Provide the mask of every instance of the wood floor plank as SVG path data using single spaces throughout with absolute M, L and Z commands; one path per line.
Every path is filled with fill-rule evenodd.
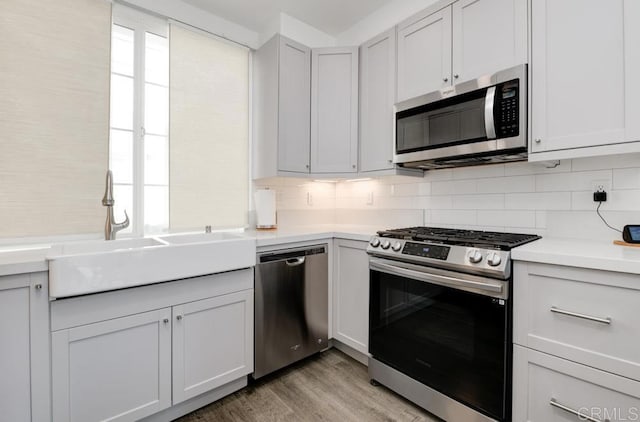
M 362 421 L 373 422 L 401 421 L 406 422 L 437 422 L 439 419 L 382 386 L 370 386 L 366 367 L 336 349 L 331 349 L 252 383 L 244 389 L 179 419 L 178 422 L 316 422 L 331 421 L 358 422 Z

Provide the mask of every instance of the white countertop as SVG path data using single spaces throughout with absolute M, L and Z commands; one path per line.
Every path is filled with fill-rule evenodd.
M 256 246 L 259 247 L 334 238 L 340 238 L 353 240 L 368 241 L 378 228 L 366 226 L 336 225 L 317 225 L 315 226 L 297 226 L 266 231 L 246 230 L 243 235 L 256 239 Z M 50 245 L 25 245 L 9 246 L 0 248 L 0 276 L 45 271 L 49 270 L 46 257 L 50 250 Z
M 602 270 L 640 274 L 640 247 L 618 246 L 611 241 L 602 241 L 578 239 L 550 238 L 544 238 L 513 249 L 511 253 L 512 259 L 516 260 Z

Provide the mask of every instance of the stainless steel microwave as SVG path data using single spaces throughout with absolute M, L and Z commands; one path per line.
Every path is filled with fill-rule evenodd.
M 427 169 L 453 167 L 490 163 L 526 160 L 527 154 L 527 64 L 518 66 L 462 83 L 425 95 L 395 104 L 395 143 L 394 162 L 402 166 Z

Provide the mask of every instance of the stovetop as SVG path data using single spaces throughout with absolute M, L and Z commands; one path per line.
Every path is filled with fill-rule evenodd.
M 411 227 L 407 228 L 380 231 L 370 239 L 367 251 L 373 258 L 382 258 L 427 267 L 434 267 L 453 271 L 507 280 L 511 277 L 511 268 L 510 249 L 537 240 L 541 236 L 525 234 L 452 229 L 431 227 Z
M 379 231 L 378 236 L 382 238 L 388 238 L 421 241 L 432 243 L 438 243 L 448 245 L 456 245 L 488 249 L 509 250 L 513 248 L 530 242 L 539 239 L 540 236 L 528 234 L 510 233 L 441 228 L 435 227 L 411 227 L 405 228 Z

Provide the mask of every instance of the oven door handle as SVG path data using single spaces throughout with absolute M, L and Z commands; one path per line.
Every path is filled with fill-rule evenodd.
M 500 284 L 494 284 L 486 282 L 467 280 L 455 277 L 441 275 L 418 271 L 404 268 L 394 265 L 384 263 L 379 260 L 371 259 L 370 264 L 371 269 L 394 275 L 402 276 L 421 281 L 448 287 L 457 288 L 469 288 L 489 292 L 493 294 L 501 294 L 503 291 L 503 286 Z

